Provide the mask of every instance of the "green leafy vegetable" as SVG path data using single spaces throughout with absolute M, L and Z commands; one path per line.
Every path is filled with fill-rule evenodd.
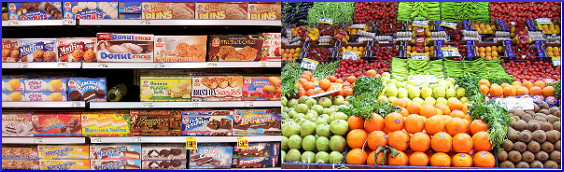
M 384 117 L 390 113 L 399 111 L 399 107 L 398 107 L 387 102 L 381 102 L 377 101 L 377 98 L 382 91 L 384 87 L 381 78 L 369 77 L 359 77 L 355 82 L 353 88 L 354 92 L 352 96 L 346 97 L 350 104 L 346 107 L 340 109 L 340 111 L 350 116 L 358 116 L 366 119 L 372 117 L 372 113 L 377 113 Z
M 281 83 L 281 95 L 289 98 L 293 97 L 297 97 L 299 90 L 295 85 L 301 75 L 304 71 L 305 70 L 301 68 L 299 63 L 287 63 L 283 69 L 282 68 Z

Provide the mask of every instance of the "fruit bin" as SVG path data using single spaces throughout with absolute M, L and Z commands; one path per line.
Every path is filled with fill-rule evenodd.
M 338 57 L 333 57 L 332 55 L 334 52 L 334 45 L 321 45 L 310 43 L 309 46 L 304 46 L 304 48 L 302 48 L 302 52 L 300 57 L 298 58 L 300 59 L 307 58 L 320 62 L 326 62 L 335 61 L 339 59 Z
M 281 55 L 282 61 L 293 61 L 298 58 L 299 58 L 302 51 L 301 48 L 303 46 L 299 45 L 283 45 L 281 49 Z
M 382 43 L 374 42 L 374 44 L 371 48 L 367 48 L 366 51 L 367 51 L 364 59 L 371 60 L 389 60 L 394 57 L 397 57 L 399 54 L 399 50 L 397 45 L 393 43 Z

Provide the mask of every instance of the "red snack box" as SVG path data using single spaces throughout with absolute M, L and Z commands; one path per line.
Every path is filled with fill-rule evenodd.
M 34 132 L 34 136 L 82 136 L 81 129 L 82 129 L 81 124 L 80 113 L 75 113 L 71 112 L 65 113 L 44 113 L 40 112 L 32 114 L 32 121 Z

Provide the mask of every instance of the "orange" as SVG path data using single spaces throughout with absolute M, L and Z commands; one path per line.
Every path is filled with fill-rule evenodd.
M 367 71 L 366 76 L 376 77 L 377 73 L 374 69 L 371 69 Z
M 427 166 L 429 163 L 429 157 L 423 152 L 415 152 L 411 154 L 409 160 L 409 165 L 412 166 Z
M 444 121 L 443 120 L 440 116 L 433 116 L 435 117 L 428 118 L 425 123 L 425 130 L 426 130 L 428 134 L 432 135 L 436 133 L 444 131 L 445 125 Z M 442 114 L 441 116 L 443 116 Z
M 479 132 L 486 132 L 488 129 L 488 125 L 481 119 L 476 119 L 471 122 L 470 127 L 471 134 L 473 135 Z
M 373 114 L 373 116 L 365 120 L 364 126 L 366 131 L 369 133 L 371 133 L 374 131 L 381 131 L 384 127 L 384 120 L 381 116 L 377 114 Z
M 538 86 L 532 86 L 529 90 L 529 94 L 534 95 L 542 95 L 542 88 Z
M 495 157 L 490 152 L 486 151 L 480 151 L 475 154 L 474 153 L 473 162 L 475 167 L 486 167 L 491 168 L 495 166 Z
M 431 166 L 439 166 L 450 167 L 451 165 L 451 160 L 450 156 L 445 153 L 441 153 L 436 153 L 431 156 L 430 161 Z
M 362 165 L 366 164 L 367 157 L 367 153 L 361 149 L 359 148 L 354 148 L 347 153 L 346 158 L 346 163 L 349 164 L 353 164 Z
M 455 155 L 454 155 L 452 159 L 452 165 L 456 167 L 472 167 L 473 163 L 472 155 L 471 157 L 470 155 L 463 153 L 459 153 Z
M 427 102 L 423 102 L 420 109 L 420 115 L 425 117 L 428 118 L 432 117 L 433 116 L 437 115 L 437 112 L 435 107 L 431 103 Z
M 489 133 L 482 131 L 477 133 L 472 136 L 473 144 L 474 151 L 491 151 L 492 147 L 492 146 L 489 139 Z
M 348 76 L 350 77 L 346 78 L 346 81 L 350 83 L 354 83 L 356 79 L 357 78 L 353 76 Z
M 539 81 L 534 82 L 534 84 L 532 85 L 540 87 L 541 89 L 545 87 L 546 85 L 546 83 L 542 81 L 538 80 Z
M 489 87 L 488 87 L 485 85 L 480 85 L 480 92 L 481 92 L 485 95 L 487 96 L 489 93 Z
M 555 88 L 551 86 L 547 86 L 543 88 L 542 91 L 543 96 L 547 97 L 548 96 L 554 96 Z
M 480 85 L 484 85 L 488 87 L 490 87 L 490 82 L 486 79 L 481 79 L 479 82 Z
M 511 84 L 514 86 L 522 86 L 522 83 L 518 81 L 515 81 Z
M 367 160 L 367 164 L 370 165 L 375 165 L 375 160 L 374 162 L 375 156 L 375 151 L 373 151 L 368 155 Z M 383 162 L 384 158 L 384 155 L 382 151 L 381 150 L 378 154 L 376 160 L 377 158 L 377 164 L 380 165 L 385 165 L 386 163 L 387 162 Z
M 395 131 L 388 134 L 388 146 L 392 147 L 400 151 L 404 151 L 407 149 L 409 140 L 410 138 L 408 134 L 404 131 Z
M 473 146 L 473 141 L 471 136 L 465 133 L 458 133 L 460 134 L 456 134 L 453 138 L 453 150 L 458 153 L 467 153 L 471 151 Z
M 521 95 L 528 94 L 529 91 L 527 87 L 523 86 L 518 86 L 517 92 L 516 90 L 517 95 Z
M 328 79 L 324 79 L 320 81 L 319 82 L 319 87 L 324 90 L 326 90 L 330 88 L 331 84 L 331 83 Z
M 390 153 L 388 156 L 388 165 L 398 165 L 403 166 L 408 165 L 409 158 L 404 152 L 400 151 L 399 153 L 394 156 Z
M 358 116 L 352 116 L 350 117 L 349 117 L 347 121 L 348 121 L 349 130 L 360 129 L 364 129 L 364 119 Z
M 399 112 L 403 117 L 407 117 L 409 114 L 408 110 L 405 108 L 401 107 L 400 111 Z M 397 103 L 397 100 L 396 101 Z
M 516 96 L 516 93 L 517 89 L 513 86 L 509 85 L 503 88 L 503 92 L 504 96 Z
M 503 89 L 504 88 L 508 86 L 509 86 L 511 85 L 507 83 L 503 83 L 500 85 Z
M 347 144 L 348 144 L 350 148 L 362 148 L 364 144 L 367 139 L 367 134 L 364 130 L 360 129 L 354 129 L 348 133 L 346 138 L 347 140 Z
M 303 74 L 299 77 L 304 79 L 306 80 L 309 81 L 311 80 L 311 76 L 310 76 Z
M 394 112 L 389 114 L 385 117 L 384 124 L 385 128 L 389 129 L 391 131 L 395 131 L 400 130 L 403 128 L 404 124 L 404 120 L 402 115 L 396 112 Z
M 419 103 L 415 102 L 408 102 L 407 106 L 407 110 L 408 110 L 410 114 L 420 114 L 420 110 L 421 106 Z
M 304 89 L 309 90 L 314 89 L 315 88 L 315 84 L 312 82 L 305 82 L 304 84 L 303 82 Z
M 490 88 L 490 95 L 493 97 L 501 97 L 503 94 L 503 88 L 497 85 L 498 84 L 493 84 Z
M 334 76 L 329 76 L 327 79 L 331 82 L 334 82 L 338 79 Z
M 322 89 L 319 89 L 316 93 L 316 94 L 320 94 L 326 92 Z
M 352 84 L 347 81 L 346 80 L 343 84 L 343 88 L 348 87 L 352 86 L 350 85 Z
M 341 79 L 336 79 L 335 82 L 338 83 L 342 83 L 345 82 Z
M 311 89 L 307 91 L 306 94 L 307 96 L 311 96 L 316 94 L 315 90 L 313 89 Z
M 411 150 L 418 152 L 423 152 L 428 151 L 431 145 L 431 139 L 427 134 L 420 132 L 412 135 L 410 141 L 410 146 Z
M 448 120 L 447 120 L 445 124 L 445 128 L 447 133 L 453 136 L 459 133 L 465 133 L 466 131 L 466 125 L 467 121 L 465 119 L 457 118 L 453 118 Z
M 449 152 L 452 148 L 452 137 L 448 134 L 444 132 L 440 132 L 435 134 L 431 137 L 431 146 L 435 152 Z
M 407 108 L 407 105 L 409 101 L 409 99 L 405 98 L 400 98 L 398 99 L 391 104 L 404 108 Z
M 524 81 L 523 83 L 523 87 L 524 86 L 529 89 L 533 86 L 535 85 L 530 81 Z
M 449 115 L 451 112 L 450 108 L 445 104 L 443 103 L 437 103 L 436 107 L 435 105 L 436 108 L 441 110 L 442 114 L 447 115 Z
M 447 104 L 451 111 L 458 110 L 462 110 L 462 108 L 463 104 L 458 100 L 454 100 L 452 101 L 448 101 L 448 103 Z
M 423 131 L 423 130 L 425 126 L 424 118 L 420 116 L 415 114 L 410 114 L 412 115 L 407 116 L 404 123 L 405 123 L 404 129 L 409 133 L 415 133 Z
M 308 70 L 304 71 L 302 75 L 306 75 L 310 77 L 311 79 L 312 73 L 311 71 L 306 71 Z
M 462 110 L 464 113 L 465 114 L 466 114 L 468 110 L 468 105 L 471 103 L 467 102 L 463 104 L 463 106 Z
M 462 110 L 455 110 L 451 112 L 450 115 L 452 118 L 460 118 L 464 119 L 466 115 Z
M 301 97 L 306 95 L 306 93 L 305 89 L 301 88 L 299 88 L 298 97 Z
M 380 131 L 374 131 L 369 134 L 368 137 L 367 143 L 369 148 L 373 150 L 376 150 L 378 147 L 387 145 L 387 137 L 388 137 L 384 132 Z

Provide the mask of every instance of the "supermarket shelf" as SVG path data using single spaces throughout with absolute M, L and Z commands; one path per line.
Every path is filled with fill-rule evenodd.
M 80 69 L 81 67 L 81 63 L 75 63 L 55 62 L 42 62 L 40 63 L 2 63 L 2 69 L 59 69 L 63 68 L 70 69 Z
M 86 143 L 84 137 L 2 137 L 2 144 L 81 144 Z
M 281 21 L 271 20 L 80 20 L 78 25 L 85 26 L 276 26 L 281 27 Z
M 9 20 L 7 21 L 2 21 L 2 27 L 25 27 L 44 26 L 75 26 L 77 21 L 73 20 Z
M 81 68 L 90 69 L 168 69 L 199 68 L 281 68 L 281 62 L 274 62 L 260 61 L 258 62 L 203 62 L 181 63 L 83 63 Z
M 220 102 L 89 102 L 90 109 L 148 109 L 171 108 L 248 108 L 252 107 L 259 108 L 276 107 L 280 107 L 281 105 L 280 101 L 224 101 Z
M 2 102 L 2 108 L 85 108 L 85 102 L 81 101 L 53 101 L 49 102 Z
M 332 164 L 310 163 L 306 163 L 288 162 L 284 162 L 281 166 L 285 169 L 449 169 L 453 170 L 472 169 L 476 170 L 477 169 L 485 169 L 487 168 L 473 167 L 447 167 L 425 166 L 405 166 L 385 165 L 380 165 L 376 166 L 372 165 L 364 165 L 342 164 L 344 165 L 338 164 Z
M 91 137 L 91 143 L 186 143 L 186 138 L 191 136 L 133 136 L 131 137 Z M 197 136 L 196 139 L 197 143 L 229 143 L 237 141 L 237 136 Z M 247 136 L 248 142 L 268 142 L 281 141 L 281 136 Z

